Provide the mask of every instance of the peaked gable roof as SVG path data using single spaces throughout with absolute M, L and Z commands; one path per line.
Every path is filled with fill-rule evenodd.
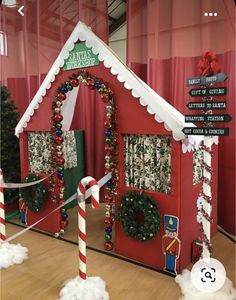
M 43 100 L 43 98 L 57 75 L 64 64 L 65 59 L 69 57 L 69 52 L 73 49 L 75 44 L 78 40 L 85 41 L 87 47 L 91 48 L 93 53 L 98 55 L 99 60 L 103 63 L 106 68 L 110 68 L 110 72 L 122 83 L 126 89 L 131 90 L 133 97 L 138 98 L 141 105 L 146 106 L 147 112 L 153 116 L 157 122 L 161 123 L 163 122 L 166 129 L 172 132 L 172 135 L 175 140 L 183 142 L 183 152 L 190 151 L 194 146 L 198 146 L 203 137 L 201 136 L 191 136 L 187 137 L 181 130 L 185 127 L 197 127 L 192 123 L 185 123 L 185 117 L 176 109 L 160 96 L 137 76 L 137 75 L 124 64 L 121 61 L 115 53 L 82 22 L 78 22 L 78 23 L 65 44 L 34 97 L 14 130 L 17 137 L 19 133 L 23 132 L 35 111 Z

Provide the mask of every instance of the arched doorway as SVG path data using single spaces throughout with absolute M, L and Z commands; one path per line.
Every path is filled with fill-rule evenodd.
M 67 93 L 76 87 L 82 84 L 93 90 L 97 90 L 101 96 L 101 100 L 105 103 L 106 116 L 104 125 L 105 127 L 105 147 L 104 151 L 105 165 L 105 174 L 112 172 L 112 178 L 106 184 L 104 192 L 104 197 L 100 201 L 104 203 L 103 210 L 104 237 L 100 237 L 104 242 L 104 248 L 107 250 L 113 250 L 112 226 L 115 218 L 115 196 L 117 192 L 118 178 L 117 161 L 117 143 L 116 120 L 116 111 L 114 95 L 108 84 L 102 80 L 84 70 L 80 70 L 76 73 L 75 73 L 59 85 L 55 92 L 55 96 L 52 106 L 51 148 L 51 157 L 52 155 L 51 166 L 52 170 L 56 170 L 55 174 L 50 179 L 50 187 L 49 189 L 52 201 L 56 201 L 59 205 L 65 202 L 65 190 L 64 167 L 65 160 L 63 156 L 62 147 L 64 142 L 62 124 L 63 117 L 61 110 L 64 102 L 67 101 Z M 63 207 L 61 210 L 61 229 L 64 230 L 67 222 L 67 213 Z M 97 212 L 96 218 L 99 219 L 100 217 Z M 77 238 L 76 231 L 75 232 L 75 238 Z M 86 174 L 87 176 L 92 174 Z

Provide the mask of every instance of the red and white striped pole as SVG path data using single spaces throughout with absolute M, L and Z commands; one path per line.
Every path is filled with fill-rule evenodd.
M 98 208 L 99 206 L 99 187 L 97 181 L 93 178 L 89 176 L 84 178 L 79 182 L 77 190 L 79 198 L 78 201 L 78 227 L 79 231 L 78 235 L 79 251 L 79 275 L 81 279 L 86 280 L 86 219 L 85 200 L 85 196 L 86 186 L 92 187 L 91 188 L 91 194 L 92 207 L 94 208 Z
M 0 241 L 5 241 L 6 239 L 5 219 L 4 201 L 3 184 L 3 176 L 2 169 L 0 169 Z

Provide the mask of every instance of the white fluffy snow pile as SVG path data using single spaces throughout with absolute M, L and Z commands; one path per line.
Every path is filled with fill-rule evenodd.
M 225 283 L 222 288 L 215 292 L 211 293 L 205 293 L 200 291 L 193 286 L 191 279 L 191 275 L 190 277 L 191 272 L 188 270 L 183 270 L 182 274 L 177 275 L 175 279 L 175 280 L 179 285 L 181 289 L 182 295 L 183 296 L 179 299 L 182 300 L 235 300 L 236 298 L 236 290 L 233 286 L 232 282 L 227 278 L 226 279 Z
M 86 280 L 81 279 L 78 275 L 77 277 L 66 282 L 64 287 L 61 289 L 60 294 L 60 300 L 109 300 L 109 295 L 107 291 L 106 290 L 106 285 L 104 281 L 99 277 L 89 277 L 88 276 Z
M 28 250 L 27 248 L 22 246 L 19 244 L 11 244 L 7 242 L 4 242 L 0 241 L 0 269 L 7 268 L 12 265 L 17 264 L 21 264 L 24 260 L 28 258 Z

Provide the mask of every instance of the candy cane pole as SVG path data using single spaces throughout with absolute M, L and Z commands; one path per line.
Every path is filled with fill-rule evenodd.
M 203 208 L 204 214 L 202 224 L 203 246 L 202 258 L 210 258 L 212 250 L 211 247 L 211 216 L 212 206 L 211 201 L 212 197 L 211 184 L 211 174 L 212 170 L 211 165 L 211 147 L 213 142 L 211 137 L 205 136 L 204 138 L 203 151 L 204 149 L 203 156 L 204 156 L 203 161 L 203 190 L 202 195 L 204 199 Z
M 4 196 L 2 184 L 3 182 L 3 176 L 2 169 L 0 169 L 0 241 L 5 241 L 6 239 L 5 219 L 4 201 Z
M 91 191 L 92 197 L 91 195 L 92 207 L 94 208 L 98 208 L 99 206 L 99 187 L 96 180 L 89 176 L 84 178 L 79 182 L 77 190 L 78 194 L 78 225 L 79 231 L 78 235 L 79 251 L 79 275 L 81 279 L 86 280 L 86 221 L 85 200 L 85 191 L 86 186 L 87 186 L 91 187 Z

